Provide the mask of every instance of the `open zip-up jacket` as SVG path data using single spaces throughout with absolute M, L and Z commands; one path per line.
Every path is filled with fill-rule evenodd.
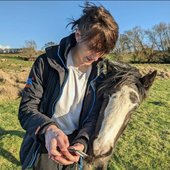
M 18 117 L 21 125 L 26 131 L 21 147 L 20 152 L 20 158 L 22 166 L 22 169 L 24 169 L 32 167 L 35 161 L 40 150 L 40 147 L 43 141 L 46 128 L 50 125 L 55 123 L 51 118 L 54 113 L 55 104 L 56 104 L 62 94 L 63 88 L 67 79 L 69 74 L 68 69 L 66 65 L 67 55 L 69 51 L 72 47 L 76 45 L 75 35 L 74 33 L 69 36 L 62 39 L 59 45 L 54 46 L 46 48 L 46 52 L 37 58 L 30 72 L 28 80 L 26 85 L 23 91 L 21 102 L 19 108 L 19 112 Z M 103 70 L 99 66 L 98 62 L 103 60 L 100 59 L 92 64 L 92 70 L 88 80 L 84 99 L 79 121 L 79 126 L 78 133 L 74 139 L 72 143 L 73 144 L 78 142 L 83 144 L 85 146 L 85 150 L 87 150 L 88 142 L 93 132 L 94 132 L 95 126 L 102 101 L 102 98 L 96 98 L 96 81 Z

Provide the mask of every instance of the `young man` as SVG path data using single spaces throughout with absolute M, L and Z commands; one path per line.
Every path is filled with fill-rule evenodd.
M 79 160 L 80 156 L 69 151 L 70 148 L 86 152 L 88 148 L 88 142 L 94 129 L 102 99 L 96 98 L 95 93 L 96 92 L 95 83 L 99 76 L 100 69 L 97 65 L 98 61 L 102 59 L 103 56 L 113 49 L 118 37 L 118 26 L 117 24 L 109 12 L 102 6 L 97 7 L 97 5 L 86 3 L 83 9 L 83 14 L 78 20 L 74 20 L 71 22 L 74 33 L 62 39 L 59 45 L 47 48 L 46 53 L 38 57 L 32 68 L 26 85 L 24 89 L 22 98 L 19 109 L 19 120 L 22 127 L 27 131 L 23 141 L 20 152 L 20 157 L 23 170 L 24 169 L 32 167 L 35 169 L 40 170 L 67 169 L 74 166 Z

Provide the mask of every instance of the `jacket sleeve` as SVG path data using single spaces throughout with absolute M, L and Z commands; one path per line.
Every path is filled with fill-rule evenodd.
M 18 118 L 23 129 L 25 129 L 28 134 L 34 138 L 35 138 L 39 130 L 48 125 L 52 123 L 53 124 L 54 123 L 50 118 L 43 114 L 39 111 L 39 107 L 41 100 L 43 96 L 44 88 L 44 82 L 43 78 L 44 70 L 44 64 L 43 57 L 41 56 L 39 56 L 33 65 L 31 70 L 25 87 L 23 91 L 22 97 L 19 108 Z

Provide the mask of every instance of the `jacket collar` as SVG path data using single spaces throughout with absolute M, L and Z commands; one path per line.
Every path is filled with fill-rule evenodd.
M 60 42 L 59 45 L 52 46 L 48 47 L 45 49 L 47 57 L 47 59 L 51 67 L 55 68 L 58 67 L 64 67 L 66 64 L 67 59 L 67 55 L 70 49 L 76 45 L 75 34 L 73 34 L 75 33 L 71 34 L 67 37 L 63 38 Z

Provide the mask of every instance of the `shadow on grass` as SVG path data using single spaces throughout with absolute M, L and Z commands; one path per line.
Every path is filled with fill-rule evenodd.
M 0 155 L 5 158 L 9 161 L 18 166 L 20 165 L 20 162 L 14 157 L 12 153 L 11 153 L 7 150 L 1 147 L 0 148 Z M 24 132 L 15 130 L 6 130 L 0 127 L 0 139 L 3 139 L 1 138 L 8 134 L 17 136 L 23 138 L 24 134 Z
M 149 102 L 149 103 L 160 106 L 165 106 L 165 103 L 157 101 L 152 101 L 154 102 Z
M 20 162 L 12 155 L 13 154 L 1 147 L 0 148 L 0 155 L 5 158 L 9 161 L 18 166 L 20 166 Z

